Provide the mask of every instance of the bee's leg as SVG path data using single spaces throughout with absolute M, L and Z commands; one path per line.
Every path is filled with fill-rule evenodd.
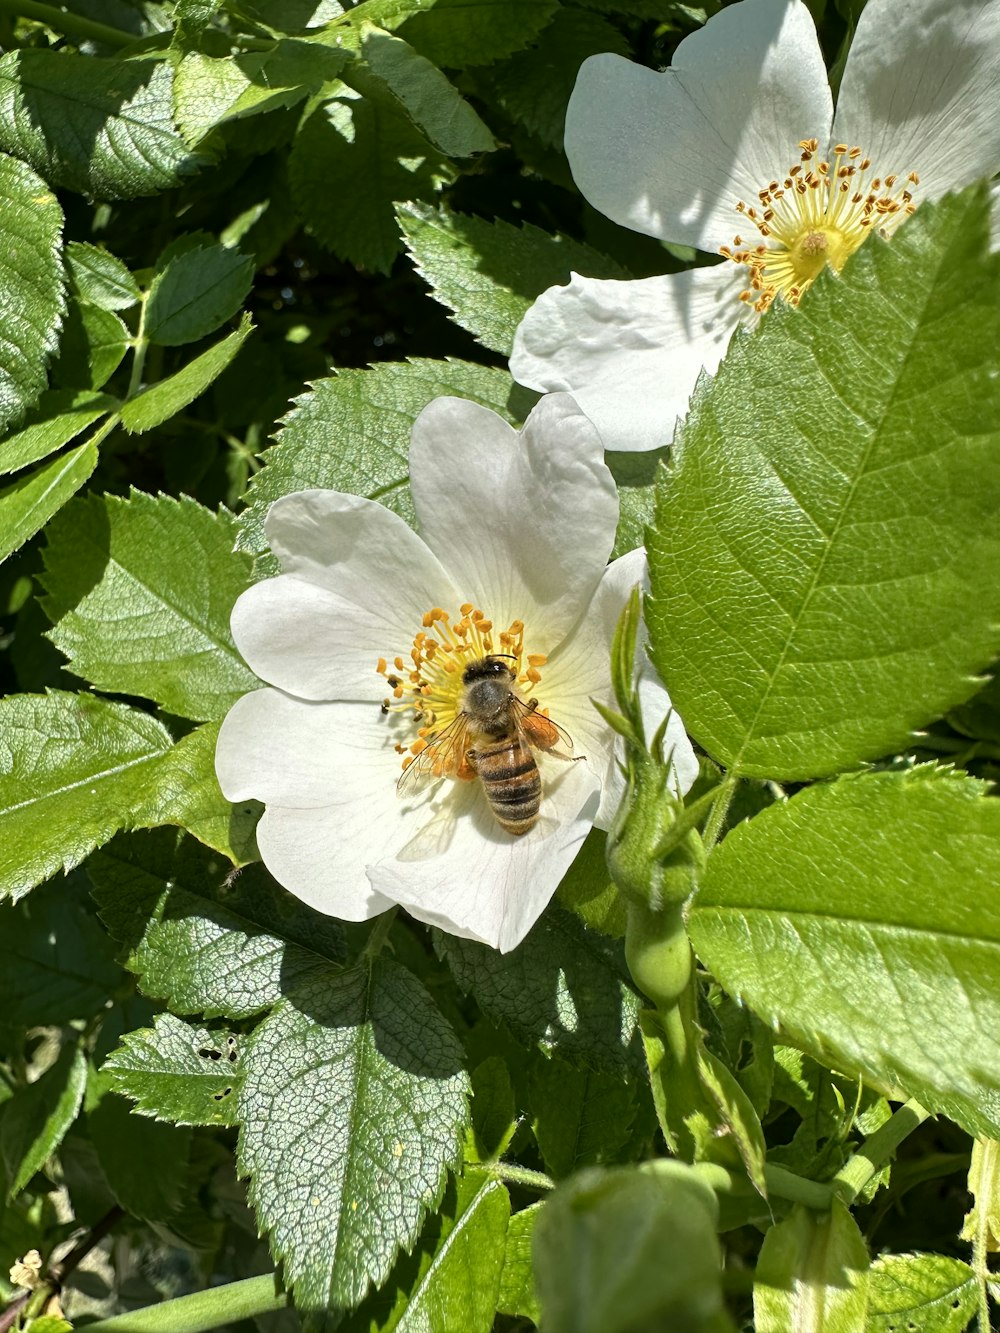
M 470 781 L 476 777 L 478 772 L 476 765 L 476 757 L 474 749 L 470 749 L 466 750 L 457 768 L 455 775 L 459 780 Z

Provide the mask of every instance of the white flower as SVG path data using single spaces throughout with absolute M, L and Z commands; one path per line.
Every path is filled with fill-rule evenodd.
M 543 910 L 592 825 L 608 827 L 622 791 L 613 735 L 590 702 L 592 696 L 610 702 L 610 639 L 630 589 L 644 577 L 644 555 L 637 550 L 607 565 L 619 513 L 616 489 L 594 427 L 567 395 L 552 395 L 536 406 L 520 435 L 492 412 L 470 401 L 439 397 L 414 422 L 409 476 L 420 535 L 378 502 L 332 491 L 310 490 L 279 499 L 269 510 L 265 531 L 284 573 L 250 587 L 237 601 L 231 620 L 236 643 L 252 669 L 271 686 L 240 698 L 222 723 L 215 763 L 226 798 L 266 802 L 256 836 L 263 860 L 281 884 L 322 912 L 352 920 L 366 919 L 399 902 L 416 918 L 507 951 L 517 945 Z M 500 828 L 479 782 L 446 778 L 397 795 L 402 767 L 461 710 L 461 667 L 489 654 L 509 654 L 525 703 L 532 699 L 568 732 L 583 763 L 535 751 L 542 780 L 540 819 L 530 831 L 517 837 Z M 672 716 L 667 737 L 680 790 L 690 787 L 698 765 L 678 720 Z M 662 718 L 670 705 L 658 682 L 641 680 L 651 717 Z
M 869 0 L 857 24 L 834 113 L 832 95 L 812 19 L 802 0 L 745 0 L 725 8 L 677 46 L 672 68 L 659 74 L 611 54 L 590 57 L 580 71 L 567 113 L 565 146 L 576 183 L 588 201 L 614 221 L 654 237 L 727 256 L 726 263 L 636 281 L 596 281 L 573 275 L 570 285 L 547 290 L 529 311 L 515 338 L 510 370 L 520 382 L 540 390 L 570 390 L 601 432 L 609 450 L 650 449 L 669 443 L 701 367 L 714 371 L 739 320 L 751 320 L 778 294 L 793 302 L 826 262 L 836 270 L 874 228 L 889 233 L 913 207 L 1000 170 L 1000 0 Z

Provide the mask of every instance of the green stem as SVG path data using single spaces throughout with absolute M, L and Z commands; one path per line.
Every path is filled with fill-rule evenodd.
M 287 1307 L 289 1303 L 287 1293 L 277 1291 L 275 1274 L 264 1274 L 259 1276 L 219 1286 L 89 1324 L 87 1333 L 199 1333 Z
M 817 1212 L 829 1211 L 833 1192 L 831 1186 L 802 1177 L 777 1164 L 765 1163 L 764 1173 L 768 1196 L 803 1205 Z M 727 1194 L 735 1192 L 746 1192 L 752 1188 L 743 1172 L 734 1171 L 718 1163 L 703 1162 L 695 1163 L 694 1169 L 717 1194 Z
M 848 1207 L 864 1187 L 882 1168 L 899 1146 L 931 1114 L 915 1101 L 910 1100 L 898 1109 L 848 1160 L 834 1178 L 832 1185 L 835 1192 Z
M 143 296 L 140 311 L 139 326 L 133 344 L 133 362 L 126 397 L 131 400 L 141 388 L 146 356 L 149 344 L 145 334 L 145 323 L 148 293 Z
M 545 1192 L 555 1188 L 555 1182 L 544 1173 L 501 1162 L 483 1164 L 482 1169 L 496 1178 L 508 1183 L 519 1185 L 540 1192 Z
M 706 851 L 710 851 L 720 837 L 723 825 L 735 792 L 737 779 L 730 774 L 717 790 L 717 798 L 707 821 L 703 835 L 703 841 Z
M 52 5 L 41 3 L 37 0 L 0 0 L 0 13 L 35 20 L 66 36 L 94 41 L 120 49 L 130 45 L 136 40 L 134 36 L 99 22 L 66 12 Z

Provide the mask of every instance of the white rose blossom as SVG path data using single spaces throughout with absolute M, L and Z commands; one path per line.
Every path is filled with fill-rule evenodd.
M 569 390 L 599 428 L 609 450 L 645 450 L 668 444 L 701 368 L 715 370 L 738 322 L 753 322 L 777 295 L 793 304 L 826 263 L 836 271 L 874 229 L 888 235 L 916 206 L 1000 170 L 1000 0 L 870 0 L 859 19 L 835 107 L 813 21 L 802 0 L 745 0 L 724 9 L 678 45 L 671 68 L 657 73 L 611 53 L 592 57 L 582 65 L 566 115 L 565 147 L 575 180 L 586 200 L 615 222 L 653 237 L 725 256 L 725 263 L 634 281 L 593 280 L 574 274 L 568 286 L 550 288 L 532 306 L 516 334 L 510 365 L 516 379 L 540 391 Z
M 243 592 L 233 609 L 232 626 L 237 648 L 268 687 L 244 696 L 230 709 L 219 735 L 215 767 L 227 799 L 265 802 L 256 837 L 263 862 L 284 886 L 318 910 L 347 920 L 366 920 L 398 902 L 417 919 L 506 951 L 518 945 L 546 905 L 593 824 L 607 829 L 623 790 L 616 737 L 589 701 L 611 702 L 610 643 L 628 593 L 645 575 L 644 553 L 638 549 L 608 564 L 618 517 L 617 493 L 596 430 L 569 396 L 552 394 L 537 405 L 520 434 L 489 410 L 468 400 L 438 398 L 419 415 L 412 432 L 409 481 L 420 535 L 381 503 L 338 492 L 311 489 L 276 500 L 266 517 L 266 536 L 284 572 Z M 403 767 L 461 711 L 462 671 L 467 661 L 503 653 L 518 677 L 517 692 L 570 734 L 579 763 L 536 750 L 542 785 L 539 823 L 520 837 L 504 831 L 491 812 L 480 781 L 446 778 L 396 793 Z M 698 766 L 679 720 L 671 715 L 666 738 L 679 791 L 688 790 Z M 670 700 L 649 672 L 639 685 L 652 724 L 667 716 Z

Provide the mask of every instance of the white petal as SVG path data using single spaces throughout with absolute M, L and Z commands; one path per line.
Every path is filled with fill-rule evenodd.
M 824 143 L 830 127 L 832 106 L 827 76 L 812 19 L 801 0 L 747 0 L 724 9 L 678 45 L 671 68 L 658 74 L 610 53 L 592 57 L 583 63 L 567 110 L 565 146 L 576 183 L 590 203 L 619 224 L 664 239 L 714 251 L 744 229 L 734 207 L 740 199 L 755 204 L 758 191 L 775 178 L 781 179 L 798 157 L 798 141 L 814 136 Z
M 318 911 L 342 920 L 359 921 L 378 915 L 392 905 L 392 901 L 375 891 L 366 877 L 364 859 L 357 855 L 356 840 L 372 832 L 372 824 L 363 811 L 354 806 L 347 816 L 340 808 L 295 809 L 269 805 L 257 826 L 256 837 L 263 862 L 278 882 L 300 899 Z M 377 854 L 369 845 L 365 853 Z
M 395 785 L 402 770 L 394 742 L 405 735 L 405 717 L 381 715 L 378 704 L 307 702 L 267 687 L 241 697 L 222 723 L 216 749 L 216 770 L 223 793 L 230 802 L 251 799 L 298 808 L 321 808 L 358 803 L 382 830 L 374 844 L 381 854 L 392 834 L 385 831 L 403 807 L 395 796 Z M 399 843 L 408 835 L 402 827 L 395 836 Z
M 919 173 L 916 202 L 932 199 L 1000 169 L 1000 118 L 996 93 L 1000 79 L 1000 0 L 870 0 L 860 18 L 843 77 L 833 129 L 833 139 L 862 147 L 880 175 Z
M 573 734 L 576 752 L 584 755 L 602 783 L 602 801 L 594 822 L 598 828 L 608 828 L 625 789 L 619 766 L 623 758 L 622 744 L 590 702 L 593 698 L 615 708 L 610 672 L 610 646 L 617 624 L 632 587 L 646 584 L 645 552 L 638 548 L 609 564 L 587 616 L 564 647 L 543 669 L 544 702 L 550 706 L 551 716 Z M 682 794 L 689 789 L 698 773 L 698 763 L 683 726 L 640 644 L 638 650 L 640 699 L 648 741 L 669 713 L 664 749 L 672 758 L 677 789 Z
M 526 620 L 529 652 L 548 652 L 562 639 L 591 597 L 612 547 L 618 514 L 617 488 L 604 462 L 601 438 L 573 400 L 561 394 L 543 399 L 532 411 L 520 435 L 495 414 L 472 401 L 439 397 L 423 410 L 414 425 L 410 458 L 411 486 L 421 534 L 448 571 L 465 600 L 477 603 L 500 630 L 516 619 Z
M 268 804 L 257 830 L 258 846 L 267 869 L 291 892 L 325 913 L 350 920 L 364 919 L 385 909 L 389 902 L 373 892 L 366 875 L 366 865 L 407 842 L 424 816 L 408 810 L 395 794 L 401 764 L 393 746 L 395 718 L 382 718 L 377 706 L 303 702 L 270 688 L 241 697 L 224 719 L 217 744 L 216 769 L 222 791 L 230 801 L 257 799 Z
M 516 839 L 497 826 L 478 784 L 468 784 L 452 798 L 461 815 L 442 828 L 440 841 L 433 848 L 423 837 L 409 853 L 421 859 L 388 858 L 369 868 L 370 881 L 378 891 L 402 904 L 416 918 L 464 938 L 476 939 L 506 953 L 520 943 L 547 904 L 590 829 L 598 801 L 596 781 L 583 764 L 564 764 L 542 757 L 543 800 L 542 817 L 534 829 Z
M 747 283 L 746 269 L 726 263 L 675 274 L 630 281 L 587 279 L 574 274 L 569 285 L 549 288 L 530 308 L 516 333 L 510 364 L 512 374 L 524 385 L 543 391 L 569 390 L 599 431 L 607 449 L 621 451 L 650 450 L 671 442 L 677 418 L 683 416 L 700 369 L 714 370 L 724 354 L 736 322 L 748 312 L 737 296 Z
M 232 612 L 232 630 L 237 647 L 258 677 L 306 699 L 351 699 L 381 701 L 386 684 L 375 672 L 379 657 L 407 656 L 424 610 L 455 601 L 456 592 L 434 555 L 402 519 L 376 502 L 336 492 L 315 490 L 292 494 L 273 503 L 265 522 L 267 537 L 287 573 L 252 586 L 237 601 Z

